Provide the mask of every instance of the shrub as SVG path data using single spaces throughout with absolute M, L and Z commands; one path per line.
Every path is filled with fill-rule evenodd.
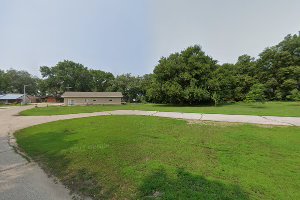
M 248 102 L 263 102 L 261 103 L 265 102 L 266 98 L 265 97 L 265 86 L 262 84 L 254 84 L 251 88 L 247 95 L 246 94 L 246 98 L 245 101 Z

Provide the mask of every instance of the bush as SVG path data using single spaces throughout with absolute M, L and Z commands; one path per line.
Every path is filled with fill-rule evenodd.
M 300 101 L 300 91 L 297 89 L 293 89 L 295 90 L 292 90 L 290 95 L 287 96 L 287 99 L 295 101 Z
M 265 91 L 265 86 L 262 84 L 254 84 L 251 88 L 247 95 L 246 94 L 246 98 L 245 101 L 250 103 L 251 102 L 262 102 L 262 103 L 266 101 L 265 94 L 264 95 Z

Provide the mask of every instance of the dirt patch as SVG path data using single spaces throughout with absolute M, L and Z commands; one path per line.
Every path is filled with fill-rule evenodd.
M 254 125 L 260 127 L 264 128 L 268 128 L 281 127 L 286 127 L 288 126 L 281 125 L 277 125 L 263 124 L 256 124 Z
M 225 127 L 232 126 L 236 126 L 248 124 L 249 125 L 257 126 L 263 128 L 268 128 L 281 127 L 285 127 L 287 126 L 279 125 L 263 124 L 251 124 L 247 123 L 233 122 L 220 122 L 212 121 L 196 120 L 186 120 L 188 124 L 197 124 L 213 126 Z
M 216 126 L 220 126 L 224 127 L 231 126 L 236 126 L 241 125 L 244 123 L 230 122 L 216 122 L 212 121 L 196 120 L 186 120 L 188 124 L 199 124 L 203 125 Z

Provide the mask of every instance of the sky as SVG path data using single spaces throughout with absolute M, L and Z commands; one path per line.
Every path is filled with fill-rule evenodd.
M 179 52 L 189 46 L 197 44 L 210 56 L 222 63 L 234 63 L 240 55 L 247 54 L 255 57 L 267 47 L 275 45 L 279 42 L 288 34 L 297 34 L 300 29 L 300 0 L 294 0 L 159 0 L 25 0 L 0 0 L 0 70 L 14 68 L 20 70 L 26 70 L 35 75 L 39 76 L 39 66 L 54 66 L 58 61 L 69 60 L 80 63 L 87 67 L 111 72 L 116 75 L 124 73 L 131 73 L 135 75 L 141 75 L 152 72 L 161 57 L 167 57 L 170 53 Z

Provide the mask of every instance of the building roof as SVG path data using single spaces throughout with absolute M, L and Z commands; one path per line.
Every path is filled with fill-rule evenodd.
M 62 96 L 63 98 L 70 97 L 79 97 L 83 98 L 88 97 L 94 98 L 92 97 L 117 97 L 122 98 L 123 96 L 121 92 L 65 92 Z
M 7 95 L 0 96 L 0 100 L 12 100 L 21 99 L 23 96 L 23 94 L 5 94 Z

